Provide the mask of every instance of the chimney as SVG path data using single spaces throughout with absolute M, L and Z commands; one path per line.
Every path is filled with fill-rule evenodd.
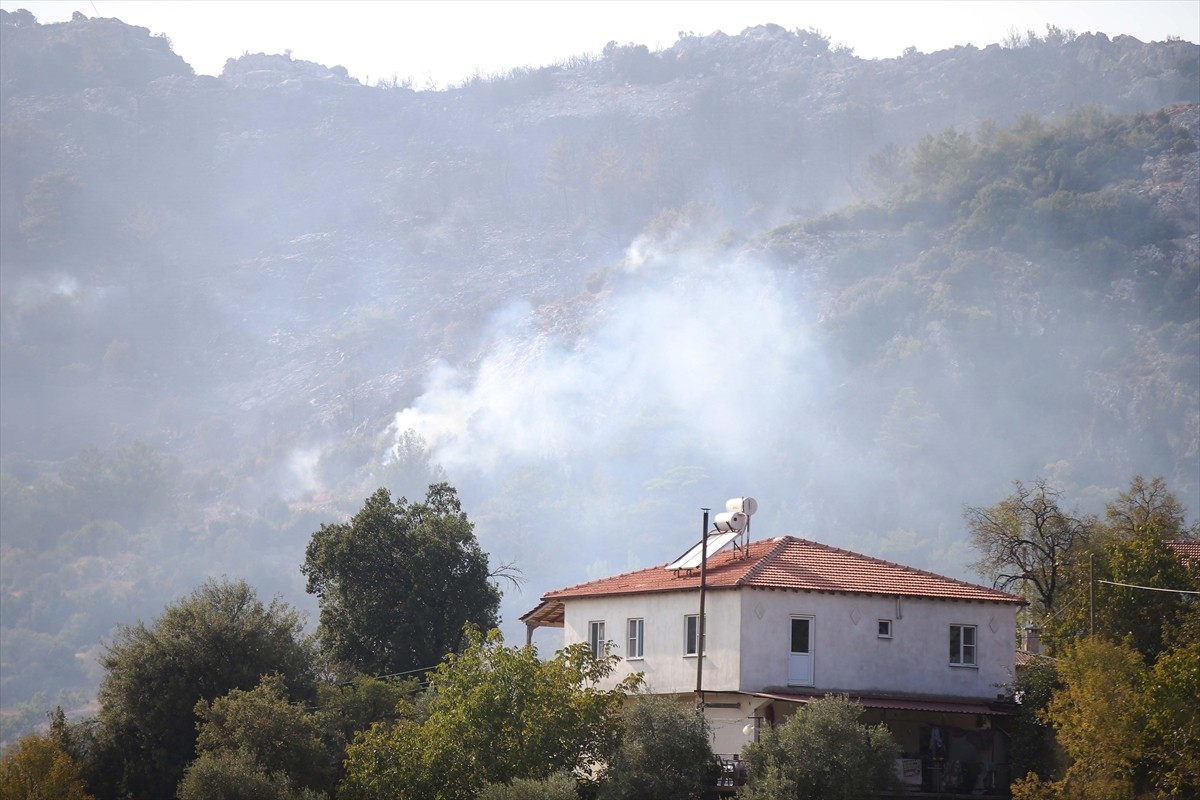
M 1023 630 L 1021 649 L 1026 652 L 1032 654 L 1041 654 L 1041 649 L 1040 636 L 1041 628 L 1033 626 L 1026 626 Z

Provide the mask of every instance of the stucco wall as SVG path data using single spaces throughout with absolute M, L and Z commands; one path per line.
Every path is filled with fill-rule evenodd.
M 696 685 L 697 657 L 684 655 L 685 617 L 699 612 L 699 593 L 692 591 L 569 600 L 565 605 L 564 644 L 588 641 L 589 622 L 599 620 L 605 621 L 606 637 L 614 643 L 614 652 L 623 659 L 609 680 L 610 685 L 633 672 L 644 672 L 649 691 L 657 693 L 677 693 L 694 692 Z M 703 685 L 706 690 L 734 691 L 739 688 L 738 626 L 741 618 L 740 603 L 736 591 L 721 590 L 706 592 L 706 655 L 703 670 Z M 644 618 L 644 659 L 626 660 L 626 625 L 629 618 Z
M 706 601 L 708 647 L 702 675 L 705 691 L 755 691 L 787 685 L 791 616 L 811 616 L 813 631 L 813 690 L 898 693 L 993 699 L 1014 672 L 1015 605 L 923 599 L 884 596 L 742 589 L 708 591 Z M 698 612 L 697 591 L 569 600 L 565 607 L 564 644 L 587 641 L 589 621 L 603 620 L 615 652 L 623 658 L 609 683 L 613 683 L 631 672 L 644 672 L 649 690 L 658 693 L 692 693 L 696 684 L 696 657 L 684 655 L 684 616 Z M 976 667 L 952 666 L 949 662 L 949 625 L 976 626 Z M 644 659 L 626 660 L 626 620 L 639 617 L 645 620 Z M 891 619 L 892 639 L 878 638 L 878 619 Z
M 999 690 L 995 686 L 1011 679 L 1015 655 L 1016 606 L 1007 604 L 918 599 L 883 596 L 784 591 L 741 590 L 741 628 L 744 642 L 740 672 L 743 690 L 752 691 L 788 684 L 790 620 L 794 614 L 813 617 L 813 688 L 817 690 L 919 694 L 994 699 Z M 949 632 L 951 624 L 976 625 L 976 667 L 952 666 L 949 662 Z M 879 619 L 891 619 L 892 639 L 878 637 Z

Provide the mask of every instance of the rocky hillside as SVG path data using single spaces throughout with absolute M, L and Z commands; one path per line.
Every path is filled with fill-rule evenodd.
M 1094 504 L 1138 472 L 1163 476 L 1194 511 L 1200 503 L 1200 289 L 1197 159 L 1200 46 L 1055 30 L 1008 44 L 866 61 L 816 33 L 764 25 L 735 35 L 683 36 L 666 51 L 611 43 L 601 55 L 466 83 L 443 92 L 358 84 L 343 69 L 259 53 L 229 59 L 221 77 L 196 76 L 161 37 L 107 18 L 41 26 L 28 12 L 0 12 L 0 325 L 3 497 L 0 705 L 95 685 L 97 651 L 114 624 L 147 617 L 209 574 L 236 574 L 305 606 L 298 566 L 311 531 L 355 509 L 376 484 L 416 497 L 432 475 L 452 480 L 492 557 L 524 567 L 528 586 L 505 600 L 506 631 L 542 591 L 601 572 L 667 560 L 689 544 L 696 509 L 742 492 L 759 498 L 758 534 L 794 533 L 970 579 L 960 508 L 1005 496 L 1011 479 L 1053 478 Z

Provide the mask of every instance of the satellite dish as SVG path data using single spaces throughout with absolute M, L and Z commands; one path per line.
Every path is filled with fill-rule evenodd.
M 726 504 L 726 510 L 730 513 L 740 513 L 748 517 L 756 513 L 758 508 L 756 500 L 751 497 L 741 497 L 728 500 Z
M 748 519 L 747 515 L 739 511 L 727 512 L 729 511 L 715 515 L 714 526 L 716 530 L 723 533 L 728 532 L 739 532 L 745 529 Z

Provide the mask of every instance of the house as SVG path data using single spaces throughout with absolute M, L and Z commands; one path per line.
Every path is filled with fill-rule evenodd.
M 845 693 L 864 706 L 864 723 L 886 722 L 907 758 L 899 765 L 910 784 L 935 791 L 981 791 L 1008 784 L 1005 736 L 996 733 L 1015 713 L 1015 706 L 1004 701 L 1004 685 L 1012 681 L 1015 667 L 1017 611 L 1026 601 L 1018 596 L 792 536 L 739 542 L 723 536 L 726 546 L 696 565 L 696 557 L 546 592 L 537 607 L 522 616 L 530 632 L 541 626 L 563 627 L 565 645 L 586 641 L 599 653 L 607 641 L 621 660 L 610 681 L 641 671 L 649 691 L 701 703 L 713 727 L 715 752 L 734 755 L 766 725 L 780 723 L 804 703 L 829 693 Z M 699 620 L 702 593 L 705 619 L 702 642 Z

